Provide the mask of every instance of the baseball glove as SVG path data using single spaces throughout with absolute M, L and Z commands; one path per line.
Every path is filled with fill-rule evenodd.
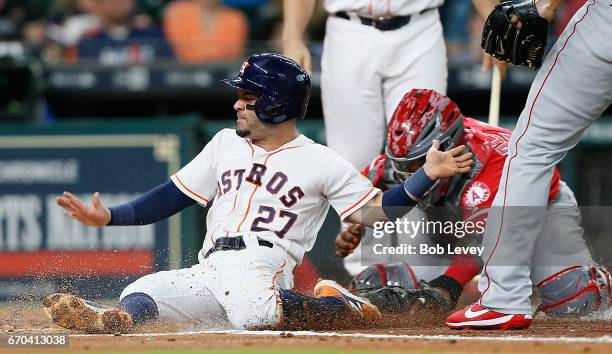
M 486 20 L 483 30 L 481 46 L 488 54 L 501 61 L 511 62 L 516 65 L 521 65 L 536 69 L 541 66 L 547 39 L 548 24 L 546 20 L 540 17 L 535 6 L 534 0 L 512 0 L 499 3 Z
M 395 286 L 385 286 L 380 288 L 368 289 L 361 289 L 353 292 L 357 295 L 366 298 L 380 310 L 384 314 L 395 314 L 411 312 L 427 309 L 439 312 L 445 312 L 451 309 L 454 305 L 452 301 L 439 290 L 430 286 L 427 282 L 420 280 L 420 289 L 407 289 Z

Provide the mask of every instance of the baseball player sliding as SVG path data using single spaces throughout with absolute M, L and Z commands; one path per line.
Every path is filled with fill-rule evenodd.
M 483 31 L 482 45 L 485 51 L 498 59 L 533 67 L 541 66 L 531 87 L 526 104 L 509 142 L 508 152 L 498 190 L 490 212 L 484 237 L 484 265 L 479 284 L 481 295 L 480 301 L 448 317 L 447 324 L 453 328 L 517 328 L 530 326 L 532 315 L 530 297 L 532 293 L 530 265 L 537 260 L 537 245 L 547 222 L 546 213 L 550 205 L 548 196 L 555 167 L 579 141 L 588 127 L 597 119 L 612 102 L 612 3 L 608 0 L 588 0 L 576 13 L 543 61 L 542 55 L 546 42 L 547 22 L 559 4 L 560 0 L 515 0 L 502 2 L 490 15 Z
M 446 222 L 485 220 L 499 186 L 503 165 L 506 159 L 511 131 L 484 123 L 464 116 L 454 102 L 447 97 L 432 90 L 413 90 L 406 94 L 398 106 L 388 127 L 386 152 L 375 160 L 363 172 L 375 186 L 385 190 L 404 180 L 423 163 L 422 156 L 434 139 L 440 139 L 448 147 L 465 144 L 467 149 L 474 153 L 474 168 L 468 173 L 443 180 L 419 204 L 428 220 Z M 531 280 L 538 290 L 540 309 L 550 316 L 582 316 L 604 312 L 610 307 L 612 280 L 608 271 L 593 261 L 584 239 L 580 213 L 572 191 L 561 179 L 556 167 L 551 179 L 543 228 L 536 241 L 531 269 Z M 426 301 L 435 308 L 448 311 L 453 307 L 462 291 L 462 287 L 480 271 L 480 263 L 470 257 L 445 254 L 427 255 L 417 254 L 408 256 L 398 256 L 388 264 L 376 264 L 365 269 L 354 277 L 352 289 L 378 307 L 381 312 L 397 313 L 403 311 L 412 311 Z M 344 256 L 353 251 L 364 235 L 359 225 L 353 225 L 340 234 L 336 240 L 337 254 Z M 368 253 L 362 251 L 362 260 L 365 264 L 384 263 L 383 256 L 367 258 Z M 418 235 L 414 240 L 419 243 L 428 242 L 435 235 Z M 441 241 L 456 243 L 462 239 L 449 235 Z M 410 242 L 411 238 L 405 237 L 397 241 Z M 473 236 L 458 235 L 465 241 Z M 372 247 L 368 242 L 360 247 Z M 446 264 L 443 268 L 436 266 Z
M 259 328 L 297 325 L 308 328 L 320 323 L 369 322 L 380 316 L 377 308 L 364 299 L 353 295 L 333 281 L 323 280 L 316 285 L 313 298 L 291 290 L 293 268 L 313 246 L 316 236 L 331 204 L 343 220 L 367 225 L 393 217 L 397 208 L 410 209 L 437 180 L 470 171 L 472 153 L 460 154 L 464 147 L 459 146 L 445 152 L 436 150 L 440 145 L 437 141 L 428 151 L 425 165 L 403 184 L 382 193 L 333 150 L 318 144 L 297 132 L 296 119 L 305 117 L 311 87 L 309 75 L 297 63 L 279 54 L 253 54 L 244 62 L 238 76 L 222 81 L 237 90 L 238 97 L 234 107 L 237 117 L 237 128 L 220 130 L 194 159 L 164 183 L 129 203 L 109 208 L 102 206 L 99 194 L 95 193 L 89 206 L 66 191 L 57 201 L 68 217 L 94 227 L 110 225 L 140 225 L 156 222 L 196 203 L 204 205 L 213 202 L 207 216 L 207 233 L 199 257 L 199 263 L 190 268 L 155 273 L 143 277 L 123 289 L 118 306 L 105 308 L 68 294 L 53 294 L 44 299 L 44 305 L 54 322 L 63 327 L 93 333 L 122 332 L 152 320 L 209 322 L 218 326 L 224 323 L 236 328 Z

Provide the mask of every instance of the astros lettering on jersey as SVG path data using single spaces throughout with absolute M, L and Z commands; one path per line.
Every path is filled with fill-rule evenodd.
M 207 216 L 207 231 L 200 257 L 200 261 L 217 238 L 243 232 L 257 232 L 259 238 L 277 244 L 299 263 L 305 253 L 313 247 L 317 235 L 331 204 L 343 220 L 364 205 L 380 192 L 350 164 L 334 151 L 302 135 L 273 151 L 266 151 L 246 138 L 239 138 L 232 129 L 224 129 L 218 133 L 192 161 L 171 177 L 176 186 L 187 195 L 204 205 L 215 200 Z

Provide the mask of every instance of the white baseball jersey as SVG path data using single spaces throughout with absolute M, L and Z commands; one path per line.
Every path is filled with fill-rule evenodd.
M 426 9 L 438 7 L 443 4 L 444 0 L 325 0 L 325 10 L 329 13 L 335 13 L 340 11 L 351 12 L 355 12 L 362 15 L 369 16 L 402 16 L 414 14 Z
M 248 232 L 256 232 L 258 237 L 278 245 L 299 263 L 305 253 L 313 247 L 318 232 L 331 205 L 343 219 L 361 207 L 380 192 L 348 162 L 333 150 L 321 145 L 302 135 L 273 151 L 267 151 L 246 139 L 238 137 L 233 129 L 224 129 L 218 133 L 192 161 L 171 177 L 176 186 L 184 193 L 201 204 L 207 204 L 210 200 L 214 202 L 207 216 L 207 233 L 199 259 L 214 243 L 217 238 Z

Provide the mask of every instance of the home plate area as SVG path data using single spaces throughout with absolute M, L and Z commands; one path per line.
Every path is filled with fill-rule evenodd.
M 119 335 L 91 335 L 67 331 L 56 326 L 47 318 L 41 307 L 34 302 L 13 302 L 0 305 L 0 336 L 27 334 L 69 334 L 69 344 L 67 348 L 40 348 L 32 347 L 21 349 L 27 352 L 116 353 L 146 352 L 163 353 L 276 353 L 374 353 L 396 352 L 411 353 L 612 353 L 612 324 L 609 319 L 569 320 L 559 320 L 537 316 L 530 329 L 513 331 L 451 330 L 445 327 L 439 318 L 433 318 L 395 319 L 382 328 L 370 328 L 329 332 L 295 331 L 241 331 L 222 329 L 191 327 L 159 324 L 142 328 L 139 332 Z M 16 349 L 0 345 L 0 352 L 11 352 Z

